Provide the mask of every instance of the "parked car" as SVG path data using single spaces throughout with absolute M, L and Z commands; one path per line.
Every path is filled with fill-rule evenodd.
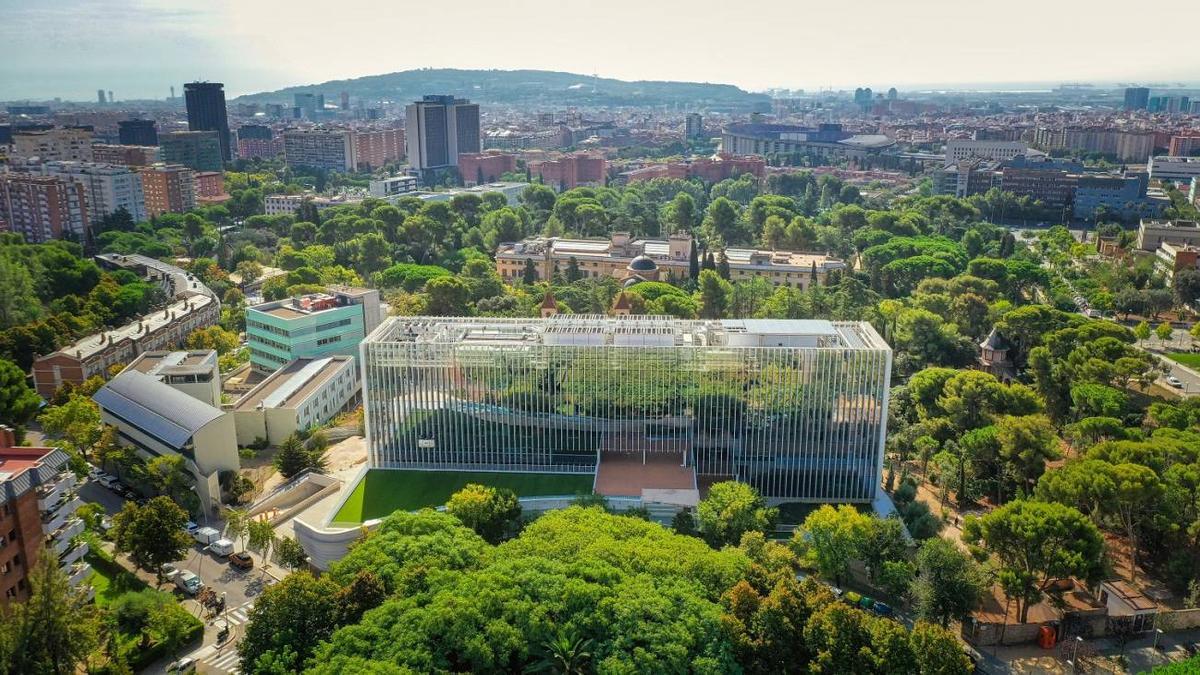
M 225 538 L 221 538 L 209 545 L 209 550 L 218 557 L 225 557 L 232 554 L 234 546 L 233 542 Z
M 858 604 L 863 609 L 870 610 L 876 602 L 868 596 L 862 596 Z
M 893 609 L 888 605 L 882 602 L 876 601 L 871 609 L 880 616 L 891 616 L 893 613 Z
M 107 474 L 102 473 L 95 479 L 99 484 L 107 488 L 112 489 L 114 485 L 118 485 L 119 483 L 117 479 Z
M 243 570 L 249 570 L 253 568 L 253 559 L 248 553 L 243 551 L 243 552 L 234 553 L 228 556 L 228 561 L 231 566 Z
M 195 595 L 202 591 L 205 587 L 199 576 L 188 570 L 182 570 L 174 577 L 174 581 L 177 587 L 189 595 Z
M 167 580 L 173 580 L 179 573 L 178 567 L 171 563 L 163 563 L 160 568 L 160 572 L 163 578 Z
M 846 591 L 840 598 L 851 605 L 858 605 L 863 598 L 863 596 L 856 592 L 852 591 Z
M 99 479 L 102 475 L 108 475 L 97 467 L 89 465 L 88 473 L 88 477 L 93 480 Z
M 1173 375 L 1168 375 L 1165 379 L 1168 384 L 1173 387 L 1178 388 L 1183 388 L 1183 382 Z
M 185 657 L 169 664 L 166 670 L 172 673 L 185 673 L 194 672 L 196 668 L 196 660 L 190 657 Z
M 194 522 L 188 521 L 184 527 L 185 531 L 190 535 L 194 535 L 194 533 L 198 530 L 200 526 Z

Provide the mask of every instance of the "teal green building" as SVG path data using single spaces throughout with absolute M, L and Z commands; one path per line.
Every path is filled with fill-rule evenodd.
M 313 358 L 334 355 L 358 356 L 360 342 L 380 323 L 381 313 L 378 291 L 373 289 L 337 288 L 329 291 L 255 305 L 247 309 L 246 328 L 251 367 L 259 373 L 267 374 L 275 371 L 297 358 Z

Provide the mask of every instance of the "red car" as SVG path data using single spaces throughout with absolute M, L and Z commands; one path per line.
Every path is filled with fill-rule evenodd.
M 250 570 L 253 566 L 253 559 L 248 553 L 244 552 L 230 554 L 228 557 L 229 564 L 234 567 L 244 570 Z

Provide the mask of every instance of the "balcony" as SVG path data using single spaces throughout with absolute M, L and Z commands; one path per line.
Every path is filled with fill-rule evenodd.
M 90 545 L 85 541 L 79 541 L 76 545 L 72 547 L 68 544 L 69 547 L 65 554 L 60 554 L 60 564 L 65 570 L 80 562 L 83 557 L 90 551 Z
M 71 587 L 76 587 L 88 578 L 92 572 L 91 566 L 85 562 L 80 562 L 71 566 L 70 569 L 66 570 Z
M 40 511 L 46 511 L 58 503 L 64 494 L 74 488 L 77 482 L 74 474 L 68 471 L 59 474 L 52 480 L 38 487 L 38 507 Z
M 56 532 L 59 529 L 70 519 L 78 508 L 83 504 L 82 500 L 75 496 L 68 493 L 49 511 L 43 515 L 43 531 L 50 533 Z
M 70 549 L 71 541 L 73 538 L 83 533 L 85 526 L 81 519 L 74 519 L 64 523 L 58 530 L 54 531 L 49 535 L 48 540 L 49 545 L 54 554 L 61 556 Z

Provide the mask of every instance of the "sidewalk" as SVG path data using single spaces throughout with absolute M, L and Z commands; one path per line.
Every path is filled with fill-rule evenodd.
M 1183 645 L 1200 643 L 1200 629 L 1161 634 L 1158 650 L 1154 648 L 1154 632 L 1127 643 L 1124 652 L 1127 666 L 1121 670 L 1116 657 L 1122 652 L 1117 643 L 1109 637 L 1084 641 L 1076 652 L 1070 643 L 1061 643 L 1049 651 L 1034 645 L 1023 645 L 996 647 L 989 646 L 978 650 L 985 656 L 980 670 L 997 675 L 1017 674 L 1026 675 L 1066 675 L 1076 672 L 1103 673 L 1141 673 L 1150 671 L 1156 667 L 1186 660 L 1190 655 Z M 1076 655 L 1082 667 L 1078 672 L 1066 661 Z

